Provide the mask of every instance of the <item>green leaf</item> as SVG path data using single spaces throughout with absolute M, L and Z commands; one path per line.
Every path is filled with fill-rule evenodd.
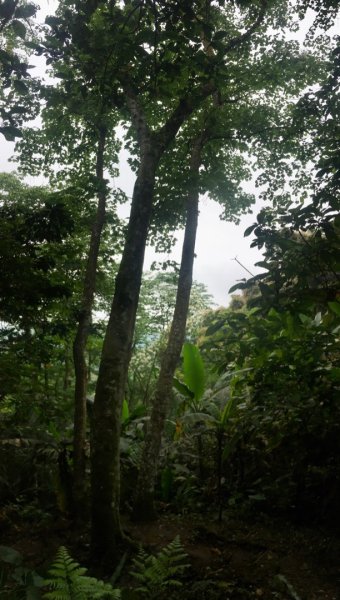
M 228 293 L 231 293 L 237 290 L 238 289 L 244 289 L 246 284 L 245 285 L 245 280 L 244 280 L 234 285 L 229 289 Z
M 312 321 L 311 317 L 302 313 L 299 313 L 299 317 L 301 322 L 306 326 L 307 324 L 309 325 Z
M 337 315 L 340 316 L 340 303 L 335 301 L 336 302 L 328 302 L 328 305 L 331 310 Z
M 205 387 L 205 375 L 203 361 L 198 348 L 194 345 L 186 342 L 183 347 L 183 364 L 184 380 L 189 389 L 193 392 L 196 400 L 199 400 L 203 395 Z
M 258 261 L 260 262 L 256 262 L 255 265 L 256 266 L 267 269 L 268 271 L 270 268 L 267 262 L 265 261 Z
M 249 495 L 249 499 L 254 500 L 262 501 L 267 499 L 265 495 L 261 493 L 256 493 L 258 494 L 251 494 Z
M 281 318 L 281 315 L 277 312 L 279 311 L 275 310 L 272 306 L 268 312 L 268 316 L 272 318 L 279 319 Z
M 15 19 L 15 20 L 12 21 L 11 25 L 15 34 L 23 39 L 25 39 L 26 33 L 26 28 L 24 24 L 20 21 Z
M 16 9 L 15 13 L 15 17 L 20 18 L 26 19 L 32 17 L 36 14 L 37 10 L 37 7 L 32 4 L 29 4 L 25 6 L 20 6 Z
M 259 282 L 259 288 L 264 298 L 268 299 L 272 297 L 273 291 L 271 287 L 265 283 Z
M 14 0 L 3 0 L 5 1 L 1 3 L 0 8 L 0 18 L 3 19 L 10 19 L 14 13 L 16 4 Z
M 17 137 L 22 137 L 22 132 L 17 128 L 13 126 L 7 126 L 3 127 L 0 127 L 0 133 L 2 133 L 8 142 L 9 141 L 15 141 L 16 136 Z
M 25 95 L 29 92 L 29 90 L 26 84 L 21 80 L 15 80 L 13 83 L 14 88 L 18 94 Z
M 54 27 L 60 25 L 62 21 L 61 20 L 61 19 L 57 17 L 52 15 L 53 16 L 47 16 L 45 19 L 45 24 L 50 25 L 48 26 Z
M 228 36 L 228 32 L 224 30 L 219 30 L 221 31 L 217 31 L 214 36 L 214 41 L 219 40 L 221 40 Z
M 25 47 L 35 50 L 38 55 L 40 55 L 43 53 L 44 49 L 41 45 L 31 41 L 26 41 L 25 43 Z
M 331 380 L 335 381 L 336 382 L 340 381 L 340 367 L 333 367 L 330 371 L 330 376 Z
M 252 225 L 247 228 L 244 232 L 244 237 L 246 237 L 250 235 L 254 230 L 257 226 L 258 224 L 256 223 Z
M 173 379 L 173 387 L 174 387 L 184 396 L 188 398 L 193 399 L 194 397 L 194 393 L 183 383 L 175 377 Z
M 124 399 L 122 407 L 122 413 L 121 417 L 122 423 L 124 423 L 128 420 L 130 415 L 128 403 L 126 399 Z
M 0 546 L 0 560 L 6 563 L 14 565 L 21 565 L 22 561 L 22 556 L 19 552 L 12 548 L 7 546 Z
M 233 452 L 235 449 L 238 441 L 240 437 L 240 433 L 235 433 L 229 442 L 227 442 L 224 448 L 222 455 L 222 461 L 225 462 Z
M 225 427 L 229 419 L 235 411 L 237 402 L 235 397 L 231 397 L 227 402 L 223 410 L 221 417 L 221 423 L 222 427 Z

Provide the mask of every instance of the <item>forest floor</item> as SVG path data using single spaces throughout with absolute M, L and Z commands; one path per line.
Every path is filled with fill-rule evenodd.
M 192 598 L 217 598 L 245 600 L 249 598 L 267 599 L 320 600 L 340 600 L 340 540 L 321 530 L 298 527 L 284 521 L 271 518 L 241 519 L 231 512 L 220 524 L 212 522 L 207 518 L 199 523 L 188 517 L 165 516 L 154 524 L 136 525 L 129 528 L 130 535 L 157 550 L 179 535 L 182 543 L 189 556 L 193 571 Z
M 191 567 L 181 588 L 171 598 L 203 600 L 246 600 L 251 599 L 274 600 L 340 600 L 340 537 L 321 528 L 299 527 L 288 521 L 267 516 L 243 517 L 232 511 L 226 514 L 220 524 L 208 516 L 163 514 L 157 522 L 140 525 L 125 522 L 124 527 L 131 538 L 141 543 L 147 551 L 157 552 L 178 535 L 188 556 Z M 53 523 L 28 521 L 0 512 L 0 543 L 16 549 L 23 555 L 26 565 L 40 573 L 44 573 L 53 560 L 57 549 L 61 545 L 65 545 L 75 559 L 84 564 L 88 549 L 88 540 L 85 533 L 76 539 L 68 521 L 59 517 Z M 122 587 L 130 583 L 127 565 L 121 578 L 116 585 Z

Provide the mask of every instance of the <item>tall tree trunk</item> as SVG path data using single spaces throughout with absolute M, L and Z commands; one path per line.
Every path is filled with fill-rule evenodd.
M 91 552 L 94 559 L 103 562 L 115 560 L 117 546 L 122 538 L 120 519 L 120 455 L 119 450 L 122 402 L 124 397 L 141 282 L 145 250 L 153 203 L 156 171 L 164 150 L 169 147 L 183 123 L 203 100 L 213 93 L 215 87 L 214 82 L 210 81 L 197 92 L 181 100 L 166 122 L 157 133 L 152 133 L 148 127 L 144 113 L 133 90 L 126 88 L 125 94 L 132 121 L 137 134 L 140 151 L 140 164 L 134 188 L 130 216 L 122 258 L 116 279 L 115 290 L 109 321 L 105 336 L 97 382 L 92 423 L 91 457 L 92 520 L 91 525 Z
M 71 368 L 72 370 L 70 358 L 69 348 L 67 344 L 65 344 L 64 354 L 65 356 L 64 366 L 63 387 L 63 400 L 65 401 L 67 397 L 68 391 L 68 390 L 70 386 Z
M 102 126 L 99 130 L 96 165 L 96 173 L 98 192 L 98 202 L 96 215 L 92 226 L 90 244 L 84 280 L 81 303 L 76 334 L 73 344 L 73 354 L 75 374 L 74 411 L 73 454 L 73 498 L 74 504 L 77 509 L 77 514 L 81 519 L 81 509 L 84 504 L 85 480 L 85 453 L 87 412 L 86 405 L 88 370 L 86 360 L 86 347 L 91 322 L 93 303 L 96 285 L 97 266 L 102 230 L 105 222 L 106 200 L 107 193 L 104 178 L 104 154 L 106 139 L 106 127 Z
M 201 162 L 201 155 L 203 140 L 203 134 L 194 140 L 190 163 L 191 185 L 187 200 L 185 233 L 184 237 L 176 300 L 172 323 L 166 348 L 162 357 L 160 371 L 153 400 L 151 416 L 146 436 L 141 462 L 137 485 L 137 493 L 135 498 L 133 515 L 136 520 L 151 520 L 155 518 L 154 499 L 154 491 L 162 436 L 169 403 L 172 395 L 172 385 L 174 374 L 180 355 L 184 340 L 192 283 L 192 278 L 198 217 L 199 193 L 199 169 Z
M 92 425 L 91 458 L 92 470 L 92 556 L 98 559 L 112 560 L 122 536 L 121 532 L 119 507 L 120 493 L 120 460 L 119 447 L 122 403 L 124 396 L 140 288 L 146 242 L 151 214 L 155 175 L 158 158 L 155 153 L 150 136 L 144 146 L 140 167 L 134 189 L 130 217 L 124 250 L 116 281 L 115 292 L 103 346 L 95 397 Z
M 217 446 L 216 450 L 217 480 L 217 491 L 218 513 L 218 522 L 221 523 L 222 519 L 222 512 L 223 508 L 222 501 L 222 471 L 223 461 L 222 457 L 223 453 L 223 442 L 224 432 L 222 428 L 217 430 L 216 435 Z

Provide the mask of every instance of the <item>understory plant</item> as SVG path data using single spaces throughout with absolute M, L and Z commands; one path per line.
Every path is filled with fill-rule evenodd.
M 42 596 L 47 600 L 100 600 L 109 599 L 116 600 L 120 598 L 120 589 L 113 589 L 111 585 L 95 578 L 86 575 L 87 570 L 79 565 L 69 554 L 66 548 L 62 546 L 59 548 L 56 559 L 49 571 L 49 578 L 44 581 L 45 585 L 50 589 Z
M 13 548 L 5 546 L 0 546 L 0 596 L 1 600 L 39 600 L 41 597 L 41 590 L 44 584 L 44 580 L 34 571 L 24 566 L 22 556 L 18 551 Z
M 141 547 L 138 553 L 137 557 L 133 559 L 133 569 L 131 574 L 138 582 L 138 586 L 136 591 L 141 593 L 145 598 L 158 598 L 161 593 L 173 588 L 178 588 L 182 586 L 180 578 L 190 565 L 186 562 L 187 556 L 180 542 L 179 536 L 176 536 L 174 540 L 158 552 L 158 555 L 147 554 Z
M 121 589 L 113 588 L 111 584 L 87 575 L 87 569 L 83 567 L 71 557 L 67 549 L 63 545 L 59 548 L 55 560 L 49 570 L 46 580 L 31 569 L 24 566 L 22 555 L 12 547 L 0 546 L 0 599 L 8 600 L 119 600 L 121 596 Z M 138 581 L 138 587 L 131 590 L 124 591 L 140 594 L 146 598 L 156 598 L 162 593 L 182 586 L 180 579 L 188 567 L 187 556 L 177 535 L 173 541 L 159 551 L 157 555 L 148 554 L 141 548 L 132 562 L 131 576 Z
M 182 398 L 178 409 L 176 435 L 177 441 L 184 433 L 197 441 L 197 453 L 199 477 L 201 486 L 206 485 L 207 479 L 204 456 L 207 452 L 214 457 L 214 464 L 209 465 L 209 472 L 213 471 L 213 480 L 212 487 L 216 489 L 216 497 L 219 508 L 219 521 L 222 516 L 222 497 L 223 465 L 234 448 L 238 435 L 233 426 L 239 407 L 243 406 L 247 394 L 246 390 L 239 391 L 238 383 L 250 369 L 231 369 L 224 372 L 216 379 L 216 374 L 211 372 L 208 379 L 199 347 L 186 343 L 183 348 L 183 382 L 175 378 L 174 385 Z

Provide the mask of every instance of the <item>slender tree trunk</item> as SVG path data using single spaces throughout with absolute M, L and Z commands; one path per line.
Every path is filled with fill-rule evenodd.
M 191 185 L 187 200 L 187 210 L 185 231 L 174 314 L 166 348 L 162 357 L 160 371 L 153 400 L 151 416 L 146 436 L 139 473 L 133 515 L 135 520 L 151 520 L 155 518 L 154 499 L 154 491 L 163 431 L 169 403 L 172 395 L 172 385 L 174 374 L 180 355 L 185 336 L 185 331 L 190 298 L 198 217 L 199 191 L 199 171 L 203 138 L 203 133 L 194 142 L 190 161 Z
M 114 559 L 117 546 L 122 538 L 119 507 L 120 495 L 120 459 L 119 448 L 122 404 L 125 390 L 141 282 L 145 248 L 151 214 L 156 168 L 159 160 L 150 136 L 144 142 L 140 167 L 134 189 L 130 217 L 124 250 L 116 281 L 115 292 L 103 347 L 96 389 L 92 425 L 91 457 L 92 493 L 92 555 L 94 559 L 105 561 Z
M 63 399 L 66 400 L 68 391 L 70 385 L 71 367 L 71 363 L 69 353 L 69 348 L 66 344 L 65 347 L 65 359 L 64 366 L 63 387 Z
M 223 429 L 217 429 L 216 436 L 217 446 L 216 450 L 217 482 L 217 491 L 218 513 L 218 522 L 221 523 L 222 519 L 222 512 L 223 508 L 222 503 L 222 468 L 223 460 L 222 462 L 223 444 L 223 440 L 224 434 Z
M 151 133 L 144 114 L 133 91 L 129 88 L 125 89 L 126 100 L 137 135 L 140 151 L 140 165 L 134 189 L 130 216 L 122 258 L 116 280 L 115 291 L 109 320 L 104 341 L 96 389 L 92 423 L 91 460 L 92 512 L 91 535 L 91 551 L 93 559 L 102 562 L 115 560 L 118 545 L 122 538 L 120 522 L 120 455 L 119 450 L 122 402 L 124 397 L 141 282 L 145 250 L 153 203 L 156 170 L 164 150 L 170 145 L 184 121 L 189 117 L 198 105 L 215 90 L 214 81 L 209 81 L 195 94 L 182 99 L 166 122 L 157 133 Z
M 74 412 L 73 455 L 73 499 L 78 515 L 81 519 L 81 508 L 84 504 L 85 482 L 85 453 L 87 412 L 86 405 L 88 370 L 86 360 L 86 347 L 91 321 L 94 296 L 95 292 L 97 267 L 101 235 L 105 220 L 106 200 L 106 189 L 104 179 L 104 154 L 106 139 L 106 127 L 100 127 L 97 151 L 96 172 L 98 191 L 98 202 L 96 216 L 92 227 L 90 243 L 78 320 L 76 335 L 73 344 L 73 356 L 75 373 Z
M 50 400 L 49 379 L 48 366 L 45 362 L 44 364 L 44 385 L 45 401 L 47 405 L 48 406 L 49 406 Z

